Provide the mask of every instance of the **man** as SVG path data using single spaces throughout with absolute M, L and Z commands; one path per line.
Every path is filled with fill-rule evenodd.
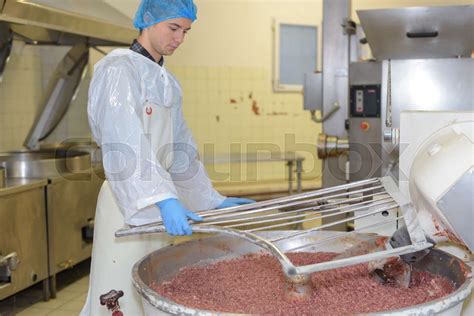
M 183 118 L 181 105 L 182 95 L 178 81 L 165 69 L 163 56 L 172 55 L 182 42 L 196 16 L 196 7 L 191 0 L 142 0 L 133 23 L 140 31 L 140 35 L 129 49 L 116 49 L 97 63 L 89 91 L 88 114 L 93 135 L 103 152 L 103 162 L 107 180 L 101 189 L 97 205 L 89 291 L 87 301 L 80 315 L 111 315 L 105 306 L 101 306 L 100 296 L 113 290 L 125 292 L 119 303 L 124 315 L 143 315 L 140 298 L 133 288 L 131 281 L 131 270 L 134 263 L 151 251 L 169 244 L 172 240 L 166 235 L 135 236 L 117 240 L 113 234 L 124 225 L 145 225 L 162 219 L 169 235 L 190 235 L 192 231 L 187 219 L 199 222 L 203 219 L 191 211 L 229 207 L 253 202 L 252 200 L 236 198 L 225 198 L 215 191 L 197 154 L 195 142 Z

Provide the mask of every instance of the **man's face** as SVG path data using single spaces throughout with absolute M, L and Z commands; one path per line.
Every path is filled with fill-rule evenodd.
M 146 29 L 150 44 L 154 50 L 162 56 L 172 55 L 184 40 L 185 35 L 191 28 L 192 21 L 188 19 L 184 18 L 177 18 L 175 19 L 171 19 L 155 24 L 150 27 Z

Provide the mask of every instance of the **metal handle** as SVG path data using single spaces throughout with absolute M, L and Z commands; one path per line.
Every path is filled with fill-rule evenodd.
M 383 138 L 384 142 L 388 143 L 392 143 L 393 145 L 397 145 L 399 144 L 400 136 L 400 130 L 397 128 L 388 128 L 390 129 L 385 129 L 383 132 Z
M 84 242 L 90 243 L 93 241 L 94 229 L 94 219 L 89 219 L 87 225 L 86 225 L 81 228 L 82 238 Z
M 272 253 L 279 261 L 282 266 L 286 276 L 291 278 L 295 276 L 296 267 L 291 262 L 286 255 L 279 250 L 276 246 L 264 239 L 256 235 L 251 233 L 230 228 L 219 227 L 210 225 L 209 226 L 203 225 L 191 225 L 193 233 L 217 233 L 232 237 L 236 237 L 250 242 Z M 115 236 L 119 238 L 128 236 L 155 233 L 161 233 L 166 231 L 164 226 L 157 223 L 151 224 L 141 226 L 125 227 L 115 232 Z
M 438 31 L 428 31 L 426 32 L 407 32 L 406 35 L 409 38 L 433 38 L 438 36 Z
M 18 260 L 16 251 L 11 253 L 3 257 L 0 256 L 0 267 L 4 266 L 8 266 L 9 269 L 13 271 L 18 267 L 19 260 Z
M 112 315 L 115 316 L 123 316 L 123 314 L 120 309 L 119 299 L 124 296 L 124 292 L 121 290 L 112 290 L 107 293 L 100 296 L 100 303 L 101 305 L 105 305 L 109 311 L 113 312 Z
M 76 262 L 72 259 L 68 259 L 68 260 L 62 262 L 56 265 L 61 269 L 63 270 L 65 269 L 69 269 L 73 267 L 74 267 L 75 263 Z

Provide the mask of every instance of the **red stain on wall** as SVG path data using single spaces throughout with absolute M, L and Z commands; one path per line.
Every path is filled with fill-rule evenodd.
M 258 106 L 257 107 L 257 102 L 254 100 L 252 103 L 252 110 L 255 115 L 260 115 L 259 110 L 260 110 Z

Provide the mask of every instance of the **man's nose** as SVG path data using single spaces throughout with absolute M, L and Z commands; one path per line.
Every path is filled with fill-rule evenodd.
M 184 31 L 182 32 L 177 32 L 177 34 L 175 36 L 175 41 L 180 44 L 184 41 L 184 37 L 185 35 Z

